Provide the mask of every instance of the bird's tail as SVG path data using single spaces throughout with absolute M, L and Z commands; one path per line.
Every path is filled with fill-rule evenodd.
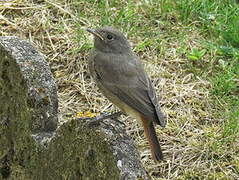
M 145 135 L 148 140 L 150 146 L 152 157 L 155 161 L 163 160 L 163 155 L 161 149 L 156 133 L 153 122 L 146 119 L 142 117 L 141 116 L 142 124 L 144 128 Z

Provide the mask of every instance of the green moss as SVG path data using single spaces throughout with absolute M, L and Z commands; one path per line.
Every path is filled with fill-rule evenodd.
M 49 146 L 46 150 L 41 150 L 40 156 L 41 158 L 36 161 L 36 166 L 39 166 L 35 170 L 33 177 L 42 177 L 43 179 L 47 177 L 51 179 L 93 179 L 97 176 L 97 179 L 107 179 L 107 177 L 111 177 L 111 179 L 116 179 L 119 177 L 119 173 L 114 161 L 115 160 L 107 144 L 104 140 L 102 135 L 97 132 L 90 129 L 85 128 L 82 122 L 73 120 L 63 125 L 58 131 L 57 134 L 51 142 Z M 38 172 L 40 168 L 42 171 Z

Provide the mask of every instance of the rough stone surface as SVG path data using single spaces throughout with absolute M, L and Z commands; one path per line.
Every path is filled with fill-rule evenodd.
M 26 96 L 26 105 L 29 110 L 31 115 L 31 120 L 30 124 L 32 132 L 52 131 L 56 129 L 58 120 L 57 117 L 58 102 L 57 99 L 57 89 L 48 65 L 43 56 L 38 53 L 35 48 L 25 41 L 19 39 L 15 37 L 1 37 L 0 40 L 1 51 L 0 52 L 1 57 L 0 66 L 1 71 L 0 74 L 0 86 L 2 94 L 0 96 L 1 101 L 4 98 L 10 100 L 10 102 L 8 102 L 9 106 L 14 106 L 17 108 L 17 104 L 23 102 L 18 99 L 12 96 Z M 1 123 L 5 123 L 3 122 L 6 121 L 6 115 L 1 114 L 0 119 L 2 119 Z M 2 101 L 0 108 L 7 104 Z M 24 93 L 20 95 L 22 91 L 27 91 L 27 94 Z
M 68 118 L 69 120 L 56 129 L 57 125 L 57 108 L 58 102 L 57 98 L 56 87 L 48 66 L 43 57 L 28 43 L 15 37 L 0 37 L 0 179 L 39 180 L 51 179 L 88 180 L 131 180 L 150 179 L 141 164 L 139 155 L 131 139 L 127 136 L 121 123 L 114 120 L 108 119 L 94 127 L 89 126 L 89 120 L 79 120 Z
M 136 180 L 134 179 L 141 180 L 139 179 L 145 180 L 150 179 L 148 175 L 141 164 L 139 152 L 137 150 L 132 139 L 126 134 L 123 124 L 111 119 L 107 119 L 99 127 L 101 131 L 105 134 L 106 138 L 113 150 L 113 153 L 116 159 L 117 163 L 117 167 L 119 168 L 120 172 L 120 176 L 122 180 Z

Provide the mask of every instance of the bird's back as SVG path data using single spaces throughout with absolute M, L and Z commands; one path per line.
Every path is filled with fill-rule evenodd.
M 124 54 L 119 55 L 104 53 L 93 49 L 89 58 L 89 67 L 91 74 L 95 80 L 99 88 L 106 97 L 115 104 L 122 110 L 125 112 L 125 108 L 129 107 L 132 109 L 130 114 L 135 114 L 139 113 L 143 115 L 146 119 L 152 120 L 156 123 L 164 127 L 165 123 L 164 117 L 161 111 L 157 100 L 155 91 L 150 80 L 147 76 L 140 62 L 134 54 L 130 55 Z

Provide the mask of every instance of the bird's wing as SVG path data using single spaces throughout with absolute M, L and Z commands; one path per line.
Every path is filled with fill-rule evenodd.
M 164 127 L 165 125 L 165 121 L 162 113 L 159 106 L 154 89 L 151 82 L 145 73 L 143 68 L 141 64 L 134 55 L 130 57 L 133 59 L 129 59 L 129 56 L 120 55 L 114 56 L 116 55 L 109 55 L 105 56 L 101 54 L 96 57 L 97 60 L 95 62 L 97 67 L 95 69 L 98 77 L 99 75 L 98 81 L 108 90 L 116 96 L 125 103 L 143 115 L 148 119 L 152 119 L 157 124 L 159 124 Z

